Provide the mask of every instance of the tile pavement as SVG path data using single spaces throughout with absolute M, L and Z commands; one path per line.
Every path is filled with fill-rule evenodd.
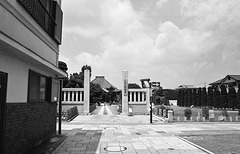
M 202 132 L 213 133 L 217 131 L 224 133 L 231 131 L 234 132 L 240 132 L 240 123 L 179 123 L 165 124 L 162 122 L 155 119 L 154 124 L 149 124 L 149 115 L 122 116 L 120 115 L 94 115 L 86 116 L 80 115 L 71 122 L 69 123 L 63 123 L 62 128 L 63 132 L 66 136 L 66 139 L 51 153 L 56 154 L 127 154 L 204 154 L 208 153 L 211 154 L 211 152 L 203 148 L 185 140 L 178 136 L 187 133 L 198 134 Z M 128 148 L 125 151 L 124 147 Z

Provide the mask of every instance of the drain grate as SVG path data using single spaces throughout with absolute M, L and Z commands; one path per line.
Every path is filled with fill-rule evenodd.
M 125 151 L 128 149 L 126 147 L 122 146 L 108 146 L 110 147 L 105 147 L 104 150 L 108 152 L 120 152 Z
M 174 148 L 168 148 L 168 150 L 174 150 Z

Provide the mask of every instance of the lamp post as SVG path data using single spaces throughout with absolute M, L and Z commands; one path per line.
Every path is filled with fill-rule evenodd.
M 146 79 L 142 79 L 140 80 L 142 85 L 142 88 L 149 88 L 150 98 L 150 123 L 152 123 L 152 97 L 151 86 L 150 79 L 148 78 Z
M 59 126 L 58 131 L 58 133 L 61 134 L 61 129 L 62 115 L 62 95 L 63 81 L 63 80 L 68 78 L 65 77 L 58 77 L 58 78 L 60 82 L 59 88 L 60 86 L 59 93 L 59 105 L 58 103 L 59 107 L 59 115 L 58 120 L 59 118 L 59 123 L 57 124 L 59 124 L 58 128 Z

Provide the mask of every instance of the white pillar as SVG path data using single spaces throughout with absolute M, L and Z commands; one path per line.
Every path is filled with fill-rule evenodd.
M 85 71 L 84 69 L 84 114 L 89 114 L 90 111 L 89 110 L 90 106 L 89 108 L 90 104 L 90 70 L 86 69 Z
M 123 85 L 122 90 L 122 115 L 128 115 L 128 71 L 124 70 L 125 71 L 122 71 L 123 82 L 122 87 Z
M 146 102 L 147 114 L 150 114 L 150 88 L 146 88 Z

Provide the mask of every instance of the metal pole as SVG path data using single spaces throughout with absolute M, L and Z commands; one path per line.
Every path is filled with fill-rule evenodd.
M 61 134 L 61 129 L 62 115 L 62 86 L 63 80 L 60 79 L 60 88 L 59 101 L 59 126 L 58 133 Z
M 152 123 L 152 101 L 150 99 L 150 123 Z

